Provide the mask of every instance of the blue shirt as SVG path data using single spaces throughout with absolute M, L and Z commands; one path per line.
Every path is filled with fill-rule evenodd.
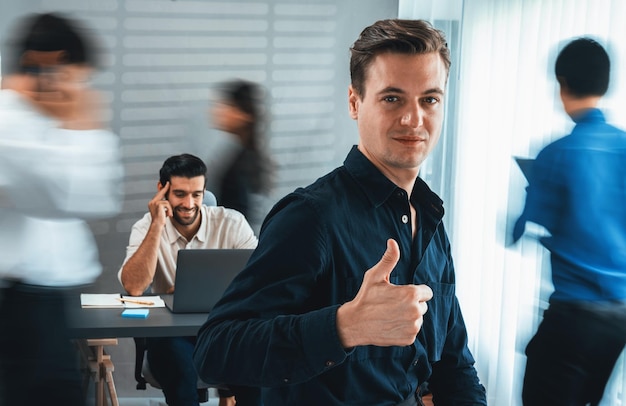
M 599 109 L 591 109 L 583 112 L 574 118 L 576 125 L 571 134 L 551 143 L 540 152 L 534 163 L 528 186 L 525 208 L 515 227 L 514 239 L 518 239 L 523 232 L 525 221 L 531 221 L 544 227 L 552 235 L 542 238 L 542 243 L 551 253 L 552 278 L 555 290 L 550 300 L 565 301 L 597 301 L 626 299 L 626 133 L 606 123 L 604 116 Z
M 409 203 L 406 193 L 389 180 L 354 146 L 342 166 L 305 188 L 298 189 L 278 202 L 268 215 L 261 230 L 259 244 L 246 267 L 227 290 L 199 332 L 195 360 L 199 374 L 205 382 L 262 387 L 264 405 L 395 405 L 412 395 L 421 383 L 428 381 L 438 405 L 486 405 L 484 389 L 478 380 L 473 358 L 467 346 L 467 334 L 455 292 L 455 277 L 449 242 L 441 220 L 443 215 L 442 201 L 418 178 L 410 198 L 417 210 L 418 230 L 412 239 Z M 336 313 L 339 306 L 355 297 L 362 283 L 364 272 L 376 264 L 385 252 L 387 238 L 396 239 L 402 255 L 391 276 L 391 282 L 397 284 L 427 284 L 435 292 L 414 345 L 389 347 L 361 346 L 346 351 L 341 345 L 336 328 Z

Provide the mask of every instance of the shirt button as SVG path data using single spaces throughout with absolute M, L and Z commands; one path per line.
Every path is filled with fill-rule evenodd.
M 327 367 L 331 367 L 335 365 L 335 362 L 330 360 L 328 360 L 325 362 L 325 366 Z
M 407 215 L 403 215 L 401 219 L 402 223 L 407 224 L 408 222 L 408 217 Z
M 289 379 L 288 378 L 284 378 L 283 381 L 285 383 L 289 383 Z

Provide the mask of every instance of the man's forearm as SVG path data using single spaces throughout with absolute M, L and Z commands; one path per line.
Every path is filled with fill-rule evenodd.
M 121 280 L 125 289 L 130 295 L 139 296 L 145 291 L 152 281 L 156 270 L 161 233 L 162 227 L 151 224 L 147 234 L 135 253 L 130 257 L 122 269 Z

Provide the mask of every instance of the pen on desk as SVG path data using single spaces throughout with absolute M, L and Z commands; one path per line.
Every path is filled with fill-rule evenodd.
M 150 305 L 154 305 L 154 302 L 150 301 L 144 301 L 132 299 L 117 298 L 119 299 L 116 299 L 122 302 L 125 302 L 137 304 Z

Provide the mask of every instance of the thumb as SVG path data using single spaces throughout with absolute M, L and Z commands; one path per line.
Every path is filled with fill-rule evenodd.
M 380 261 L 366 272 L 364 282 L 369 281 L 370 283 L 383 282 L 381 281 L 389 282 L 389 278 L 391 273 L 395 267 L 400 257 L 400 252 L 399 247 L 396 241 L 392 239 L 387 239 L 387 248 Z

